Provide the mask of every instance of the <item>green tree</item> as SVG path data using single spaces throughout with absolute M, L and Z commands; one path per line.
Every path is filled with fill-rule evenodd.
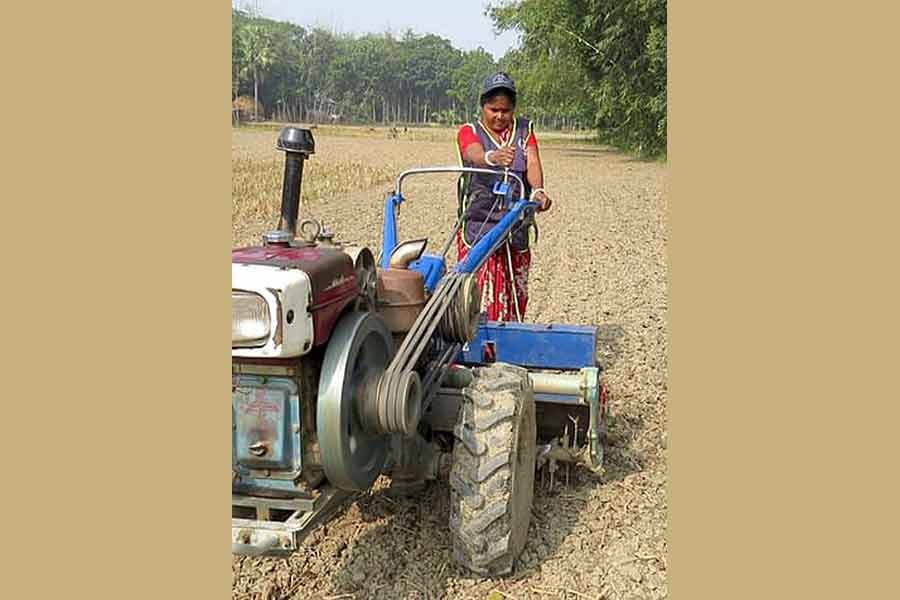
M 643 155 L 664 155 L 666 144 L 666 39 L 666 0 L 520 0 L 493 5 L 487 10 L 500 30 L 518 30 L 522 36 L 523 60 L 519 63 L 528 80 L 548 82 L 547 66 L 561 68 L 567 64 L 578 70 L 567 75 L 575 83 L 581 78 L 587 85 L 590 111 L 595 125 L 608 142 Z
M 482 48 L 474 50 L 464 53 L 460 66 L 453 71 L 451 79 L 450 97 L 457 103 L 460 119 L 464 121 L 477 116 L 481 85 L 486 77 L 497 70 L 498 66 L 491 55 Z
M 452 72 L 462 63 L 462 54 L 452 46 L 448 40 L 431 34 L 419 37 L 413 36 L 410 31 L 403 41 L 405 47 L 406 67 L 404 71 L 409 107 L 415 106 L 415 110 L 409 110 L 408 114 L 413 122 L 428 122 L 429 110 L 433 113 L 441 110 L 449 104 L 448 91 L 452 85 Z
M 245 62 L 245 66 L 249 69 L 253 77 L 254 103 L 254 119 L 258 118 L 257 109 L 259 102 L 259 87 L 260 75 L 273 63 L 275 55 L 271 31 L 264 23 L 254 20 L 239 30 L 238 39 L 241 54 Z
M 559 51 L 545 50 L 537 52 L 529 52 L 519 49 L 514 49 L 507 53 L 501 61 L 500 68 L 510 73 L 517 83 L 519 110 L 538 122 L 541 126 L 548 125 L 574 128 L 586 124 L 593 125 L 592 101 L 589 93 L 590 83 L 580 68 Z

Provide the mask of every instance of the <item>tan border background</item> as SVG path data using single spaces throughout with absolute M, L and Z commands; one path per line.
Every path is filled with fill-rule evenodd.
M 230 392 L 228 337 L 230 213 L 230 7 L 226 2 L 140 2 L 14 3 L 3 10 L 3 70 L 4 222 L 4 313 L 6 353 L 3 384 L 5 561 L 0 594 L 6 598 L 225 598 L 230 595 L 229 484 L 229 415 L 222 402 Z
M 880 597 L 894 580 L 896 480 L 894 435 L 896 386 L 891 384 L 896 353 L 896 115 L 896 9 L 810 3 L 680 3 L 670 9 L 670 459 L 670 593 L 673 598 Z M 229 594 L 228 485 L 227 337 L 230 198 L 229 67 L 229 7 L 185 2 L 109 3 L 13 6 L 4 10 L 1 44 L 4 63 L 4 329 L 6 350 L 3 392 L 6 597 L 223 598 Z
M 672 3 L 669 14 L 670 210 L 670 451 L 669 587 L 671 598 L 870 598 L 891 596 L 896 545 L 896 450 L 887 449 L 897 423 L 895 368 L 897 252 L 897 66 L 896 3 L 747 2 L 727 3 Z

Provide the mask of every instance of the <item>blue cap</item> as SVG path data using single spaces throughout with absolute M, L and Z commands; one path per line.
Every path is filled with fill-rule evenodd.
M 482 88 L 482 96 L 497 89 L 506 89 L 515 94 L 516 90 L 514 82 L 508 74 L 503 72 L 498 72 L 487 77 L 484 81 Z

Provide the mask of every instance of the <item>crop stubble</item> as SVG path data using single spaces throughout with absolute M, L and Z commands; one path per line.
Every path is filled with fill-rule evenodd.
M 382 485 L 345 506 L 335 519 L 306 539 L 299 551 L 286 559 L 238 557 L 233 558 L 233 598 L 610 598 L 666 598 L 666 425 L 667 367 L 666 164 L 632 160 L 601 146 L 543 137 L 541 146 L 548 191 L 556 201 L 552 210 L 539 216 L 540 239 L 534 248 L 527 321 L 598 324 L 602 341 L 600 359 L 606 368 L 611 407 L 606 473 L 599 478 L 574 468 L 568 486 L 560 476 L 551 490 L 538 476 L 530 538 L 514 575 L 501 581 L 472 577 L 455 566 L 449 549 L 447 484 L 434 482 L 419 498 L 399 499 L 384 495 Z M 399 171 L 416 166 L 456 164 L 452 131 L 412 131 L 394 138 L 385 130 L 315 130 L 317 149 L 304 172 L 301 217 L 319 217 L 342 239 L 379 248 L 382 203 Z M 255 242 L 277 220 L 284 157 L 273 148 L 277 132 L 244 130 L 233 135 L 233 243 L 239 245 Z M 413 177 L 403 184 L 407 200 L 400 212 L 401 238 L 429 237 L 431 249 L 437 250 L 455 221 L 454 176 Z

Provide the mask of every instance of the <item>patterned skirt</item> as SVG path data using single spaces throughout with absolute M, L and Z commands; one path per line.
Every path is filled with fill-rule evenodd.
M 508 243 L 502 246 L 487 260 L 478 273 L 478 282 L 482 290 L 481 309 L 489 321 L 517 321 L 524 318 L 528 299 L 528 277 L 531 259 L 530 250 L 518 251 L 511 249 Z M 468 250 L 459 232 L 456 239 L 458 259 L 460 262 L 466 255 Z M 518 304 L 518 315 L 516 308 Z

